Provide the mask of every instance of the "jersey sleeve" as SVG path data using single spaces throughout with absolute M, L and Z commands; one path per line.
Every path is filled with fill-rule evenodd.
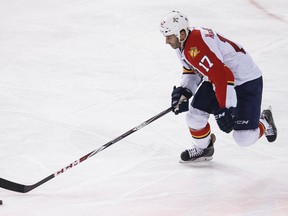
M 177 48 L 176 53 L 182 65 L 182 69 L 181 84 L 182 87 L 185 87 L 191 90 L 194 95 L 198 87 L 202 80 L 202 78 L 199 73 L 194 67 L 187 63 L 186 59 L 184 59 L 181 53 L 181 50 Z
M 190 70 L 183 67 L 183 73 L 181 79 L 181 86 L 184 87 L 185 87 L 191 90 L 193 94 L 195 94 L 198 87 L 202 80 L 200 76 L 199 77 L 199 73 L 194 70 Z

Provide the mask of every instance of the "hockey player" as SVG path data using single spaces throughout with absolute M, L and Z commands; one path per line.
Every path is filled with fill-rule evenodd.
M 214 114 L 217 124 L 222 131 L 229 133 L 233 130 L 233 138 L 238 145 L 246 147 L 255 143 L 264 133 L 269 142 L 275 141 L 277 137 L 277 131 L 272 114 L 271 109 L 264 110 L 260 115 L 261 109 L 262 91 L 263 85 L 261 72 L 250 56 L 241 45 L 226 38 L 212 30 L 207 28 L 189 27 L 189 23 L 186 16 L 177 11 L 173 11 L 165 16 L 162 20 L 160 26 L 160 31 L 166 39 L 166 44 L 169 44 L 175 51 L 183 66 L 182 82 L 180 86 L 172 90 L 172 105 L 174 108 L 173 112 L 176 114 L 187 111 L 186 120 L 188 126 L 194 142 L 194 146 L 190 149 L 184 151 L 181 155 L 182 161 L 205 160 L 211 160 L 214 152 L 215 135 L 211 133 L 210 125 L 208 121 L 210 114 Z M 194 95 L 192 102 L 189 105 L 189 98 Z

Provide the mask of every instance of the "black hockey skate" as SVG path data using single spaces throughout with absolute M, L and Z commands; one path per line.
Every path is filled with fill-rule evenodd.
M 188 162 L 208 161 L 213 159 L 214 149 L 214 143 L 216 140 L 216 136 L 213 134 L 211 134 L 211 139 L 210 143 L 206 149 L 202 149 L 196 146 L 194 148 L 186 150 L 185 151 L 181 153 L 181 158 L 180 162 Z
M 268 141 L 270 142 L 274 142 L 276 140 L 277 136 L 277 129 L 273 118 L 271 106 L 269 106 L 269 108 L 265 110 L 261 113 L 261 119 L 266 120 L 269 125 L 267 129 L 266 127 L 265 134 L 265 135 Z

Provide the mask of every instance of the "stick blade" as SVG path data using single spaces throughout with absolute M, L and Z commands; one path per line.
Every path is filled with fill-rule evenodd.
M 25 185 L 14 182 L 1 178 L 0 179 L 0 187 L 11 191 L 22 193 L 26 193 L 36 188 L 46 182 L 50 180 L 56 176 L 53 174 L 51 174 L 51 175 L 32 185 Z
M 10 181 L 2 178 L 0 178 L 0 187 L 8 190 L 17 192 L 24 193 L 29 192 L 25 190 L 27 190 L 25 185 L 13 182 Z

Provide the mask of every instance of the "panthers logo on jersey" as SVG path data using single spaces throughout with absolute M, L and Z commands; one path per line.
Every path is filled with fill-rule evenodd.
M 200 52 L 197 47 L 191 47 L 189 51 L 189 53 L 193 59 L 197 56 Z

